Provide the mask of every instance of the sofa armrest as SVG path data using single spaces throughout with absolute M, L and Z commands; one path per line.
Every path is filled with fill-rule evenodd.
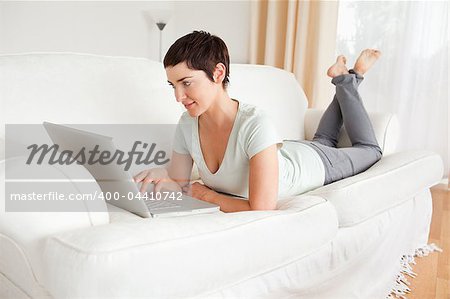
M 109 216 L 107 212 L 105 203 L 97 201 L 93 203 L 81 202 L 76 202 L 73 210 L 59 212 L 51 210 L 40 211 L 37 205 L 33 205 L 31 209 L 12 213 L 6 205 L 7 186 L 6 179 L 10 179 L 9 175 L 16 173 L 44 172 L 53 174 L 55 181 L 59 179 L 67 179 L 67 175 L 74 174 L 87 173 L 86 169 L 80 165 L 62 166 L 26 165 L 23 157 L 15 157 L 0 161 L 0 251 L 11 252 L 20 252 L 33 268 L 41 269 L 42 259 L 40 255 L 43 244 L 42 240 L 51 235 L 71 230 L 90 227 L 109 223 Z M 5 254 L 0 256 L 0 271 L 17 283 L 15 269 L 19 266 L 18 261 Z M 82 184 L 75 181 L 69 181 L 64 191 L 75 194 L 101 191 L 97 184 Z M 40 189 L 35 185 L 23 185 L 16 187 L 21 192 L 36 191 L 38 194 Z M 42 274 L 38 271 L 33 274 L 38 277 Z
M 395 152 L 398 140 L 399 132 L 399 124 L 398 119 L 395 114 L 389 113 L 375 113 L 368 113 L 373 126 L 378 143 L 382 150 L 385 156 Z M 317 109 L 307 109 L 305 116 L 305 140 L 312 140 L 317 129 L 321 118 L 325 110 Z M 337 147 L 347 147 L 352 146 L 344 126 L 342 126 L 339 137 Z
M 324 186 L 309 192 L 305 194 L 323 197 L 332 203 L 337 211 L 340 227 L 352 226 L 404 202 L 424 192 L 429 192 L 429 188 L 437 183 L 441 180 L 443 173 L 443 162 L 441 156 L 433 152 L 420 150 L 397 153 L 384 157 L 367 170 L 359 174 Z

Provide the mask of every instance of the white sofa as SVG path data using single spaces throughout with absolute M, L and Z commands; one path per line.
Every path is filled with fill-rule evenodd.
M 272 298 L 386 298 L 396 284 L 396 279 L 401 269 L 400 259 L 404 255 L 412 256 L 419 247 L 426 250 L 432 211 L 430 187 L 441 180 L 444 165 L 439 155 L 428 151 L 394 152 L 399 131 L 395 115 L 370 113 L 378 141 L 384 152 L 383 158 L 365 172 L 295 197 L 279 200 L 277 211 L 256 211 L 233 213 L 218 213 L 159 219 L 144 219 L 105 203 L 103 212 L 94 211 L 55 213 L 13 213 L 4 211 L 5 171 L 13 171 L 21 161 L 10 158 L 9 163 L 1 162 L 0 269 L 0 298 Z M 167 84 L 164 69 L 160 63 L 141 58 L 115 57 L 68 53 L 32 53 L 0 56 L 1 139 L 4 152 L 4 123 L 41 123 L 45 121 L 61 123 L 176 123 L 182 111 Z M 230 96 L 257 105 L 269 112 L 284 139 L 312 139 L 323 111 L 308 109 L 305 95 L 292 74 L 272 67 L 236 64 L 231 66 Z M 344 129 L 338 146 L 347 146 L 349 142 Z M 78 190 L 77 182 L 73 182 L 74 191 Z

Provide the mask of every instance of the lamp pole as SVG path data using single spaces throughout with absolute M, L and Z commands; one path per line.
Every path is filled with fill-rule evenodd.
M 160 30 L 159 47 L 159 61 L 162 62 L 162 32 L 166 25 L 166 23 L 162 22 L 157 22 L 156 24 L 159 30 Z

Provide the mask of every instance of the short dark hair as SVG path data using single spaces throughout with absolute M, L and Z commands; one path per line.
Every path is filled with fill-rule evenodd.
M 213 73 L 217 63 L 222 63 L 225 65 L 226 71 L 225 77 L 222 83 L 224 88 L 226 88 L 229 82 L 229 67 L 230 61 L 227 47 L 225 43 L 221 38 L 204 31 L 194 31 L 175 41 L 168 50 L 163 60 L 164 68 L 177 65 L 179 63 L 186 62 L 187 66 L 191 69 L 204 71 L 210 80 L 214 82 Z

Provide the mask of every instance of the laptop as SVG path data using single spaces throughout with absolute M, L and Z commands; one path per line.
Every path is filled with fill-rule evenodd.
M 110 196 L 108 203 L 128 211 L 145 218 L 156 217 L 166 217 L 179 216 L 203 213 L 210 213 L 219 211 L 220 206 L 196 199 L 180 192 L 175 192 L 163 190 L 158 194 L 153 192 L 154 185 L 150 184 L 146 194 L 140 193 L 138 186 L 129 172 L 124 170 L 123 167 L 114 163 L 108 163 L 104 165 L 97 163 L 89 164 L 84 162 L 83 165 L 93 176 L 104 194 Z M 72 151 L 75 155 L 83 149 L 87 152 L 97 146 L 99 151 L 108 151 L 111 153 L 115 153 L 117 149 L 113 142 L 113 138 L 102 135 L 48 122 L 44 122 L 43 125 L 54 144 L 59 146 L 58 151 L 62 152 L 66 150 Z

